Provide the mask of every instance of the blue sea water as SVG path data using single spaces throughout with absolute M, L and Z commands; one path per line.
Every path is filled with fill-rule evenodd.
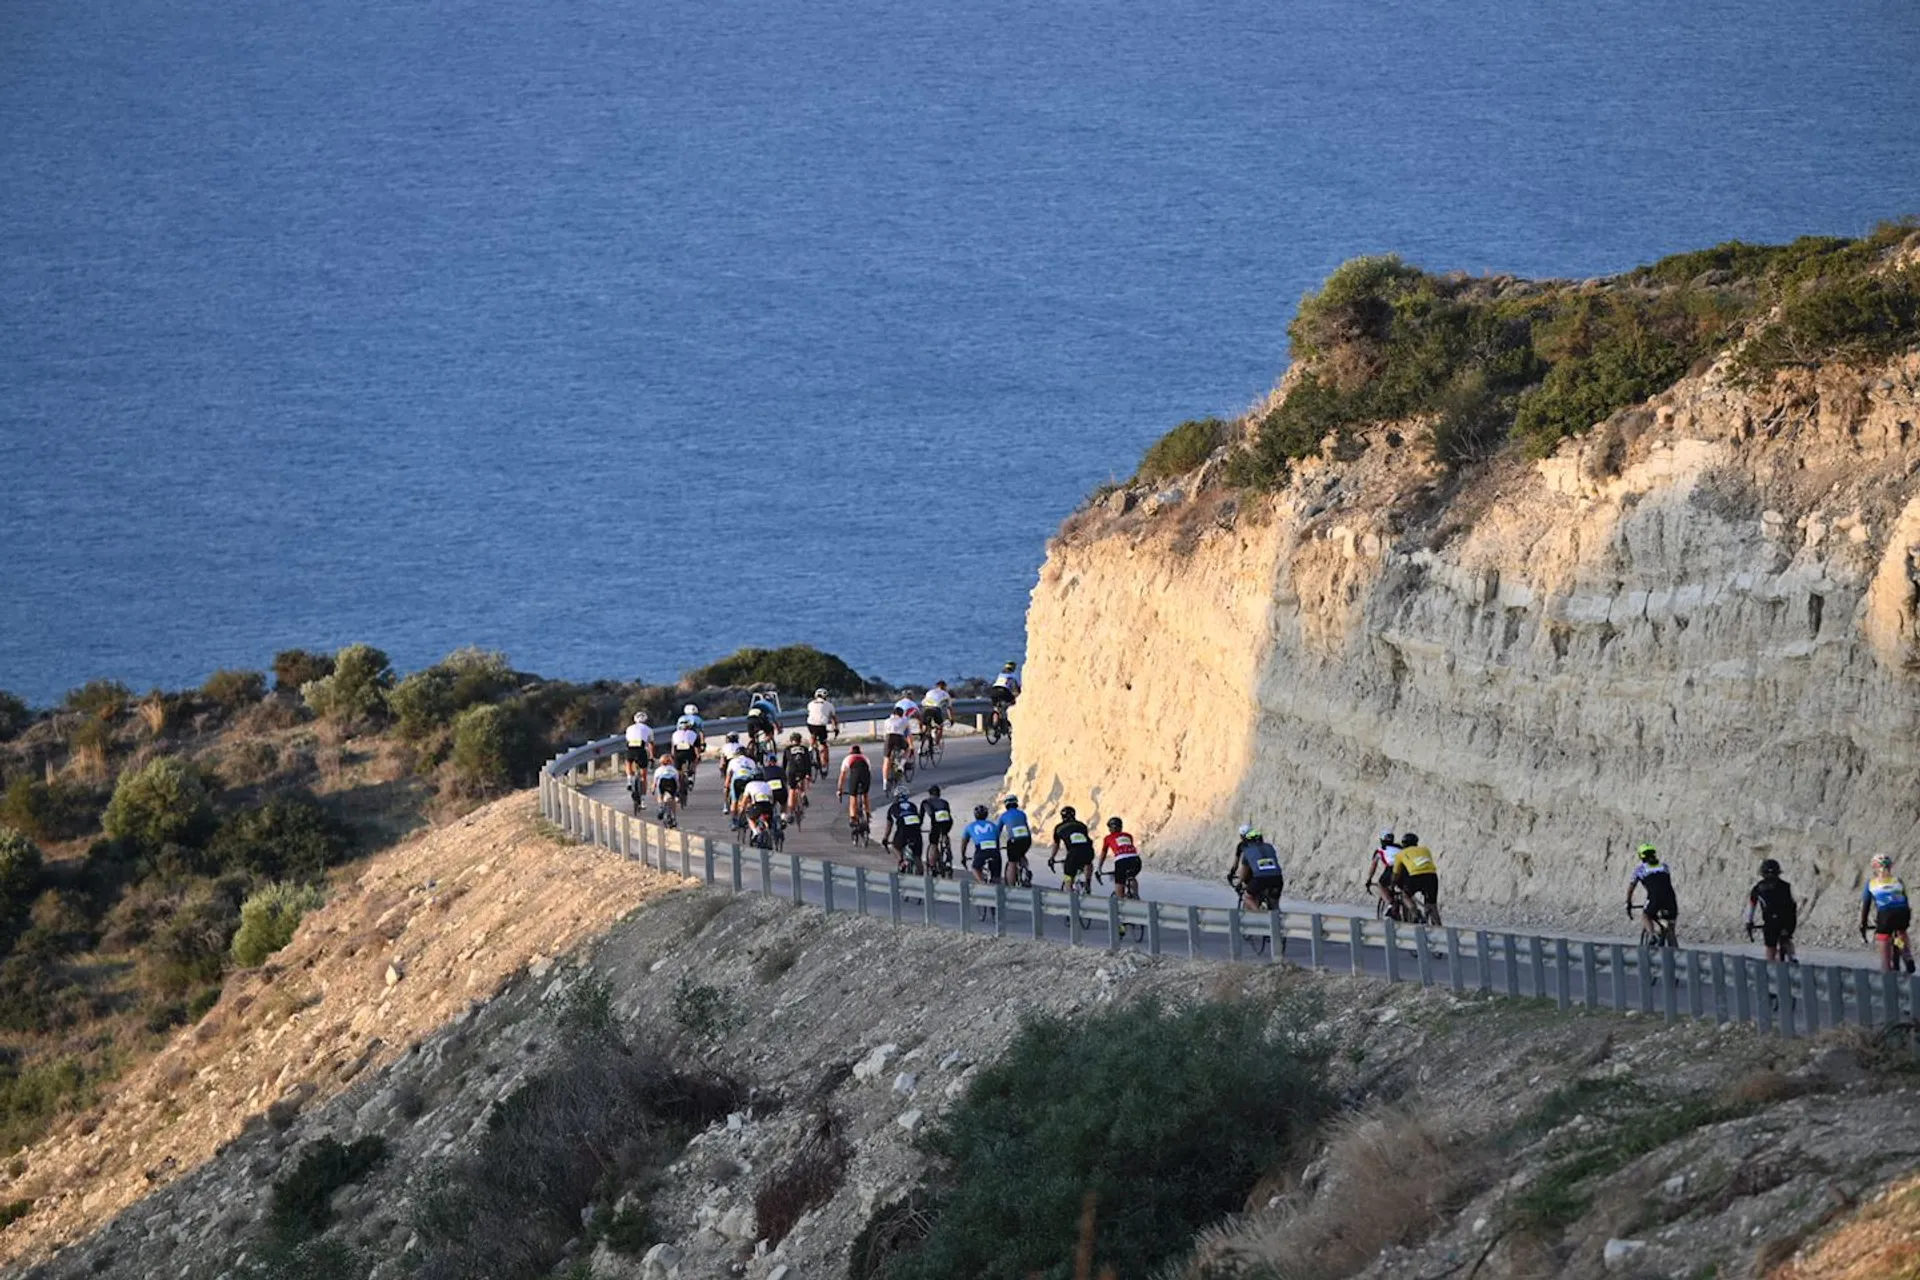
M 1730 238 L 1854 232 L 1920 207 L 1920 24 L 1910 0 L 1596 0 L 1580 5 L 1491 0 L 968 0 L 929 6 L 858 0 L 572 0 L 529 6 L 446 0 L 7 0 L 0 25 L 0 684 L 43 702 L 95 675 L 173 687 L 291 646 L 376 641 L 407 668 L 476 642 L 550 675 L 664 677 L 742 644 L 808 640 L 899 680 L 987 670 L 1020 650 L 1025 603 L 1048 534 L 1081 496 L 1181 418 L 1244 408 L 1282 371 L 1286 323 L 1300 295 L 1345 257 L 1390 249 L 1431 267 L 1587 276 Z

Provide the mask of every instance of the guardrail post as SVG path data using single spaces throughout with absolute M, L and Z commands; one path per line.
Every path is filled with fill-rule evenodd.
M 820 864 L 823 878 L 823 889 L 822 904 L 825 911 L 831 914 L 835 909 L 835 884 L 836 866 L 831 860 L 821 860 Z
M 1531 935 L 1529 939 L 1530 970 L 1532 983 L 1532 995 L 1537 998 L 1546 998 L 1548 994 L 1546 985 L 1544 940 L 1539 935 Z
M 1321 913 L 1311 913 L 1310 919 L 1309 956 L 1310 967 L 1317 971 L 1323 968 L 1323 936 L 1324 918 Z
M 1699 951 L 1686 951 L 1687 971 L 1686 978 L 1689 1000 L 1689 1015 L 1697 1019 L 1703 1016 L 1703 1006 L 1705 979 L 1705 958 Z
M 1383 920 L 1385 963 L 1389 983 L 1397 983 L 1401 980 L 1396 922 L 1389 918 Z
M 1882 1024 L 1889 1027 L 1899 1024 L 1902 1012 L 1898 981 L 1898 976 L 1892 972 L 1883 972 L 1881 976 L 1882 980 Z
M 1805 1029 L 1809 1037 L 1819 1031 L 1819 969 L 1816 965 L 1799 966 L 1805 1004 Z M 1830 1013 L 1828 1020 L 1830 1026 L 1836 1025 Z
M 1242 960 L 1243 943 L 1241 910 L 1237 905 L 1227 909 L 1227 919 L 1229 942 L 1229 959 L 1236 962 Z
M 1068 922 L 1069 946 L 1076 947 L 1082 945 L 1082 922 L 1080 914 L 1080 894 L 1074 890 L 1068 890 Z
M 1477 989 L 1482 992 L 1492 992 L 1492 950 L 1490 933 L 1486 930 L 1476 930 L 1476 955 Z
M 1875 1025 L 1872 1014 L 1872 986 L 1869 971 L 1862 968 L 1854 970 L 1854 980 L 1856 1007 L 1856 1016 L 1859 1026 L 1870 1029 Z
M 1650 946 L 1643 940 L 1637 951 L 1637 969 L 1640 1012 L 1651 1015 L 1655 1010 L 1653 996 L 1653 961 Z
M 1613 998 L 1613 1007 L 1616 1012 L 1625 1012 L 1628 1007 L 1626 950 L 1623 944 L 1614 943 L 1609 945 L 1610 978 Z
M 1743 1026 L 1754 1020 L 1749 990 L 1746 957 L 1734 956 L 1729 959 L 1730 976 L 1733 986 L 1733 1019 Z
M 738 894 L 744 890 L 743 871 L 743 854 L 739 844 L 729 844 L 729 879 L 731 892 Z
M 1186 910 L 1189 958 L 1199 958 L 1201 951 L 1200 918 L 1198 905 L 1189 905 Z
M 798 854 L 788 854 L 788 870 L 790 878 L 790 888 L 791 900 L 796 904 L 805 903 L 802 859 Z
M 1031 935 L 1034 940 L 1045 940 L 1045 913 L 1043 908 L 1046 891 L 1037 886 L 1027 886 L 1030 897 L 1030 923 Z
M 1460 946 L 1461 938 L 1459 929 L 1454 927 L 1446 927 L 1446 946 L 1450 988 L 1456 992 L 1464 991 L 1464 964 Z
M 690 836 L 683 827 L 679 832 L 679 839 L 681 858 L 681 872 L 684 878 L 692 878 L 691 849 L 694 837 Z
M 1160 904 L 1158 900 L 1148 900 L 1147 905 L 1147 919 L 1146 924 L 1148 953 L 1153 956 L 1161 955 L 1161 937 Z
M 995 937 L 1004 937 L 1007 931 L 1006 925 L 1007 887 L 1004 882 L 996 882 L 994 886 Z
M 774 882 L 772 878 L 772 855 L 770 850 L 762 848 L 759 852 L 760 890 L 763 895 L 771 896 L 774 892 Z
M 1107 948 L 1109 952 L 1117 952 L 1120 944 L 1120 899 L 1116 893 L 1107 897 L 1107 922 L 1109 933 Z
M 1757 977 L 1754 1005 L 1756 1019 L 1761 1030 L 1767 1034 L 1773 1031 L 1773 1017 L 1778 998 L 1770 991 L 1770 976 L 1764 962 L 1752 962 L 1743 956 L 1740 961 L 1742 968 L 1746 969 L 1751 963 L 1751 970 Z
M 972 887 L 970 879 L 962 877 L 959 881 L 959 930 L 964 934 L 972 933 Z M 927 909 L 927 923 L 932 924 L 931 882 L 929 882 Z
M 900 874 L 896 871 L 887 872 L 889 897 L 889 918 L 891 923 L 897 926 L 903 923 Z
M 1519 972 L 1519 944 L 1517 936 L 1506 932 L 1502 937 L 1502 946 L 1507 992 L 1508 996 L 1518 998 L 1521 994 L 1521 986 Z
M 930 874 L 924 874 L 921 878 L 924 891 L 922 903 L 924 924 L 930 927 L 936 924 L 936 879 Z M 960 877 L 962 913 L 964 919 L 966 902 L 971 881 L 968 877 Z
M 712 842 L 703 838 L 702 842 L 703 862 L 703 877 L 706 884 L 714 884 L 716 872 L 716 860 Z
M 867 882 L 867 869 L 863 866 L 855 866 L 854 873 L 856 900 L 856 914 L 864 915 L 868 914 L 869 904 Z
M 1828 980 L 1829 1024 L 1835 1028 L 1846 1025 L 1845 987 L 1841 966 L 1827 966 L 1825 970 Z
M 1556 998 L 1557 1009 L 1564 1011 L 1571 1007 L 1571 961 L 1569 945 L 1565 938 L 1555 938 Z
M 1709 956 L 1713 994 L 1713 1016 L 1716 1021 L 1731 1021 L 1731 1014 L 1727 977 L 1726 957 L 1723 953 L 1716 951 Z
M 1350 972 L 1357 976 L 1364 974 L 1364 922 L 1359 916 L 1349 917 Z
M 1432 986 L 1433 979 L 1431 963 L 1429 935 L 1424 924 L 1416 924 L 1415 931 L 1416 957 L 1417 971 L 1422 988 Z
M 1270 911 L 1269 928 L 1269 958 L 1271 963 L 1279 963 L 1285 954 L 1287 941 L 1283 913 L 1277 909 Z
M 1908 984 L 1908 1022 L 1920 1018 L 1920 974 L 1909 975 Z M 1910 1033 L 1909 1040 L 1913 1053 L 1920 1054 L 1920 1034 Z
M 1661 951 L 1661 979 L 1663 986 L 1663 1013 L 1666 1020 L 1672 1021 L 1677 1018 L 1678 1008 L 1677 969 L 1673 947 L 1663 947 Z
M 1778 961 L 1773 964 L 1774 980 L 1778 989 L 1779 1006 L 1778 1011 L 1781 1032 L 1785 1038 L 1797 1038 L 1796 1000 L 1789 966 L 1784 961 Z
M 1597 953 L 1596 945 L 1590 941 L 1586 941 L 1581 944 L 1582 985 L 1584 1006 L 1589 1009 L 1599 1008 L 1597 978 L 1598 974 Z

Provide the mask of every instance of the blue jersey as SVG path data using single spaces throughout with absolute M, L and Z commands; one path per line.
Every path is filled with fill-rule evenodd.
M 970 822 L 965 830 L 963 840 L 978 848 L 996 851 L 999 845 L 1000 831 L 999 825 L 992 821 L 983 819 Z
M 1879 879 L 1869 880 L 1863 891 L 1863 904 L 1870 901 L 1878 912 L 1908 907 L 1908 899 L 1904 883 L 1897 878 Z
M 1005 810 L 998 820 L 998 827 L 1003 843 L 1009 845 L 1017 841 L 1031 841 L 1030 823 L 1027 815 L 1019 808 Z
M 778 712 L 771 702 L 761 699 L 752 702 L 749 709 L 750 714 L 757 713 L 765 716 L 770 719 L 777 720 Z

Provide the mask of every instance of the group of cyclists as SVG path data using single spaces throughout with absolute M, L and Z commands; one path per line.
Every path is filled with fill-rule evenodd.
M 755 844 L 779 847 L 786 827 L 802 821 L 811 786 L 831 771 L 831 741 L 841 731 L 837 709 L 823 688 L 806 705 L 806 737 L 794 730 L 782 744 L 780 707 L 770 691 L 752 694 L 745 733 L 729 733 L 717 750 L 723 777 L 721 807 Z M 918 700 L 902 695 L 884 722 L 880 783 L 888 798 L 881 843 L 895 854 L 903 873 L 952 875 L 956 864 L 951 839 L 957 816 L 937 785 L 916 802 L 910 789 L 916 759 L 936 759 L 952 716 L 953 694 L 938 680 Z M 636 814 L 651 799 L 659 819 L 672 826 L 689 798 L 708 745 L 700 712 L 689 702 L 662 747 L 643 710 L 627 729 L 627 772 Z M 1401 922 L 1441 925 L 1438 867 L 1433 853 L 1414 832 L 1382 831 L 1372 851 L 1364 884 L 1381 916 Z M 1136 842 L 1119 817 L 1109 817 L 1099 846 L 1073 806 L 1063 806 L 1053 830 L 1048 868 L 1063 875 L 1061 887 L 1091 894 L 1095 879 L 1112 879 L 1115 894 L 1137 898 L 1141 856 Z M 1003 797 L 998 815 L 979 804 L 961 831 L 958 865 L 983 884 L 1031 885 L 1033 825 L 1014 794 Z M 1859 926 L 1863 942 L 1871 925 L 1883 970 L 1916 971 L 1907 936 L 1911 913 L 1906 888 L 1884 853 L 1874 858 L 1862 893 Z M 1673 874 L 1653 844 L 1641 844 L 1628 880 L 1626 910 L 1640 912 L 1643 940 L 1653 946 L 1678 946 L 1679 907 Z M 1748 895 L 1745 923 L 1749 938 L 1759 933 L 1768 960 L 1798 963 L 1793 944 L 1799 907 L 1776 859 L 1766 858 Z M 1280 856 L 1257 826 L 1240 827 L 1227 877 L 1247 909 L 1277 910 L 1286 883 Z M 870 826 L 874 763 L 856 742 L 841 761 L 835 788 L 853 835 L 864 842 Z M 1014 663 L 1007 663 L 988 691 L 994 720 L 1010 733 L 1009 711 L 1021 693 Z

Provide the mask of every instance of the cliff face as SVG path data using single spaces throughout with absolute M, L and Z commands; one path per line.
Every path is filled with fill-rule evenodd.
M 1426 461 L 1412 434 L 1377 428 L 1350 459 L 1302 463 L 1285 492 L 1239 506 L 1198 484 L 1121 515 L 1104 508 L 1077 517 L 1051 548 L 1029 611 L 1029 655 L 1011 778 L 1044 814 L 1064 802 L 1124 816 L 1153 855 L 1177 866 L 1223 871 L 1234 826 L 1252 818 L 1278 839 L 1297 892 L 1357 899 L 1370 841 L 1379 830 L 1416 828 L 1441 857 L 1445 898 L 1495 914 L 1621 928 L 1623 888 L 1638 843 L 1651 840 L 1670 855 L 1693 936 L 1729 936 L 1760 857 L 1779 857 L 1803 904 L 1803 938 L 1850 928 L 1866 858 L 1909 846 L 1920 807 L 1916 714 L 1920 709 L 1920 438 L 1920 355 L 1875 370 L 1798 373 L 1751 392 L 1731 384 L 1716 365 L 1538 463 L 1501 462 L 1457 482 Z

